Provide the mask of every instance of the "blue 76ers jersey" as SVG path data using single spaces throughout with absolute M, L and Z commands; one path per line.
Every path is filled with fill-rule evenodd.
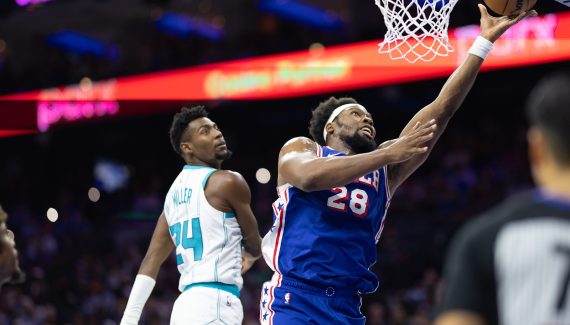
M 263 255 L 266 262 L 275 272 L 278 278 L 284 277 L 323 287 L 353 288 L 362 293 L 374 292 L 378 285 L 378 277 L 368 269 L 376 262 L 376 246 L 383 228 L 384 221 L 391 197 L 387 187 L 386 166 L 343 186 L 321 191 L 305 192 L 288 184 L 277 187 L 279 198 L 273 203 L 274 223 L 271 229 L 265 236 L 262 243 Z M 331 148 L 317 145 L 318 157 L 345 155 Z

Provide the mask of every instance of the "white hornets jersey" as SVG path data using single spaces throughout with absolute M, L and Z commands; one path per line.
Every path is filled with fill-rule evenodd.
M 204 190 L 207 180 L 216 169 L 202 166 L 194 166 L 186 165 L 172 185 L 166 197 L 164 210 L 169 228 L 176 250 L 177 267 L 181 275 L 179 283 L 179 291 L 183 291 L 190 285 L 201 283 L 212 284 L 218 283 L 234 285 L 241 289 L 243 281 L 241 275 L 242 260 L 241 255 L 241 246 L 242 236 L 240 228 L 234 214 L 218 211 L 209 204 L 205 196 Z

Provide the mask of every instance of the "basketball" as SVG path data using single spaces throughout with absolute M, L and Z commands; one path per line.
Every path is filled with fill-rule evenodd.
M 488 8 L 492 10 L 495 13 L 502 16 L 514 16 L 518 15 L 522 11 L 527 11 L 533 8 L 537 1 L 538 0 L 484 0 L 484 1 Z

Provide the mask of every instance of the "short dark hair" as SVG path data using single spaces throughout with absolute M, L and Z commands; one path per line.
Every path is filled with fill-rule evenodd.
M 323 132 L 326 123 L 328 119 L 336 108 L 342 105 L 352 103 L 357 104 L 357 101 L 353 98 L 347 97 L 336 98 L 332 96 L 330 98 L 320 103 L 312 112 L 312 117 L 310 121 L 309 130 L 310 134 L 314 141 L 321 145 L 326 145 L 325 140 L 323 136 Z
M 182 107 L 181 111 L 174 115 L 173 121 L 169 132 L 171 144 L 172 144 L 174 151 L 184 158 L 180 145 L 184 133 L 189 123 L 196 119 L 206 117 L 208 116 L 208 113 L 204 106 L 201 105 L 188 108 L 189 107 Z
M 544 133 L 548 145 L 552 151 L 555 159 L 561 164 L 565 166 L 570 166 L 570 70 L 565 72 L 552 74 L 542 79 L 535 87 L 530 94 L 527 103 L 526 110 L 528 119 L 531 125 L 541 129 Z

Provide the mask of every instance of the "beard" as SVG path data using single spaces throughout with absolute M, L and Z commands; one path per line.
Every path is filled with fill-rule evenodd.
M 233 152 L 231 150 L 227 149 L 225 153 L 216 153 L 215 158 L 215 159 L 220 161 L 224 161 L 228 159 L 232 156 Z
M 358 129 L 351 135 L 341 135 L 340 140 L 344 142 L 351 150 L 353 153 L 357 154 L 370 152 L 376 149 L 377 145 L 375 141 L 362 135 L 358 133 Z

